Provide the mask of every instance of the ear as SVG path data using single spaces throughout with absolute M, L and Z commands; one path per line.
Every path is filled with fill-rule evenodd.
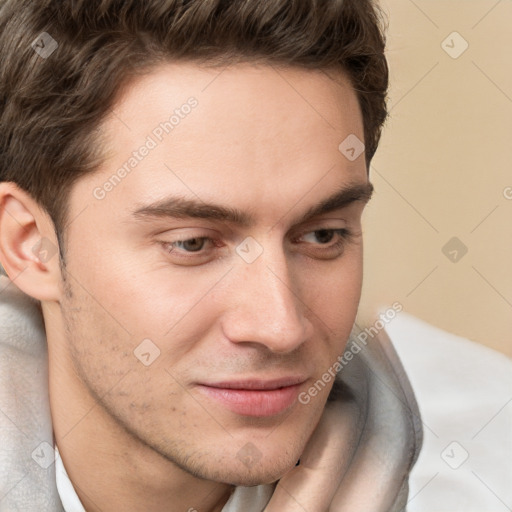
M 40 301 L 58 301 L 60 296 L 61 269 L 60 271 L 58 243 L 53 223 L 49 216 L 30 195 L 11 182 L 2 182 L 0 186 L 0 262 L 10 279 L 25 293 Z

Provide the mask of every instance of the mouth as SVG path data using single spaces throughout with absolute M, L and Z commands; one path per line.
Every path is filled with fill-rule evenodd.
M 243 416 L 260 417 L 267 417 L 277 415 L 289 409 L 296 402 L 300 389 L 306 378 L 295 376 L 268 380 L 255 379 L 228 381 L 209 383 L 202 383 L 198 385 L 199 391 L 206 396 L 232 412 Z

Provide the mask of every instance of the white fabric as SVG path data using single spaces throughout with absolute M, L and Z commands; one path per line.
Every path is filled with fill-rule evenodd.
M 47 363 L 45 335 L 37 302 L 22 293 L 4 276 L 0 275 L 0 512 L 62 511 L 55 484 L 55 467 L 52 462 L 53 450 L 53 435 L 49 410 Z
M 261 512 L 271 497 L 274 487 L 273 485 L 260 485 L 262 486 L 250 487 L 237 487 L 222 510 L 222 512 Z
M 70 480 L 59 453 L 57 445 L 55 447 L 56 457 L 55 464 L 57 489 L 65 512 L 86 512 Z
M 446 332 L 402 312 L 386 328 L 407 371 L 419 405 L 424 427 L 424 446 L 410 479 L 409 512 L 504 512 L 512 509 L 512 360 L 502 354 L 469 340 Z
M 405 372 L 388 338 L 382 333 L 361 349 L 338 376 L 351 390 L 353 398 L 341 395 L 333 404 L 345 412 L 339 416 L 357 420 L 357 427 L 350 432 L 353 442 L 343 437 L 341 444 L 349 450 L 348 467 L 335 464 L 336 470 L 325 475 L 328 483 L 341 481 L 340 490 L 332 504 L 332 512 L 402 512 L 407 499 L 409 473 L 417 458 L 421 443 L 421 424 L 416 403 Z M 5 276 L 0 276 L 0 512 L 64 512 L 56 483 L 56 470 L 59 470 L 60 489 L 65 496 L 72 495 L 66 487 L 64 467 L 54 463 L 55 457 L 48 393 L 47 353 L 43 319 L 38 302 L 25 295 Z M 252 507 L 257 511 L 268 497 L 265 490 L 254 488 L 238 488 L 224 508 L 224 512 L 250 512 Z M 327 439 L 340 439 L 343 424 L 328 422 Z M 318 446 L 328 451 L 322 437 Z M 303 488 L 308 488 L 309 481 L 305 479 Z M 279 482 L 276 494 L 282 485 L 284 480 Z

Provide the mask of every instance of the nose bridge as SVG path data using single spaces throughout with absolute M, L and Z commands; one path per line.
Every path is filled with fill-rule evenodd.
M 265 251 L 262 255 L 250 264 L 241 261 L 234 273 L 236 281 L 237 294 L 233 310 L 228 316 L 229 324 L 225 326 L 226 333 L 232 342 L 250 342 L 264 344 L 271 350 L 277 352 L 286 352 L 294 350 L 304 342 L 311 333 L 311 327 L 308 318 L 304 316 L 304 308 L 289 269 L 285 254 L 275 252 L 271 255 L 269 251 Z

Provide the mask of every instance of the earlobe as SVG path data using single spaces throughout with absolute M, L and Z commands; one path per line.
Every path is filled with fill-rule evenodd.
M 25 293 L 40 301 L 58 301 L 60 294 L 60 280 L 61 276 L 58 251 L 58 243 L 52 221 L 49 216 L 28 193 L 19 188 L 16 184 L 9 182 L 0 183 L 0 262 L 11 280 Z

